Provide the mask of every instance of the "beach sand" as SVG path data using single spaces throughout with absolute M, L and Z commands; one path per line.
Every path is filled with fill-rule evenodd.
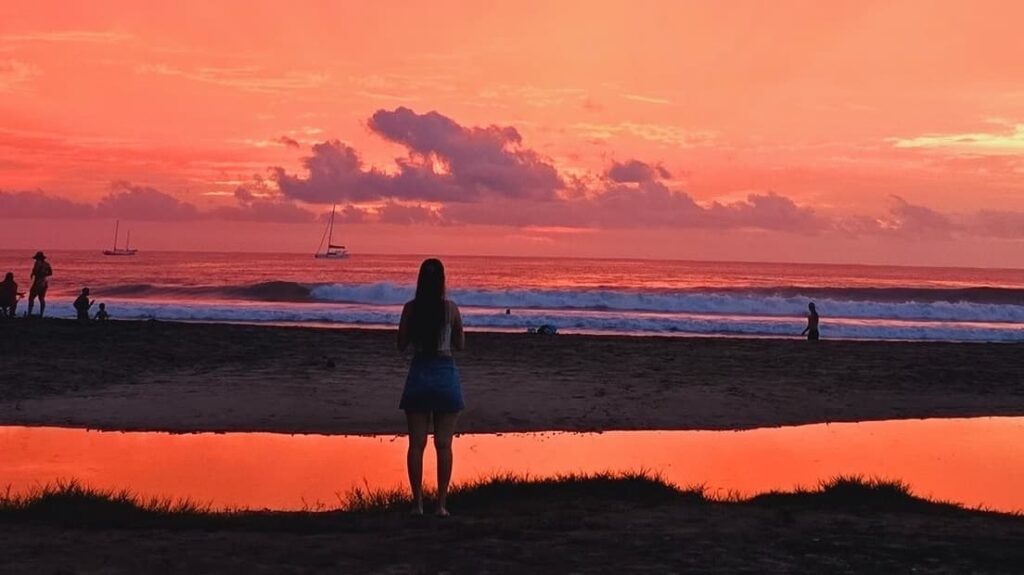
M 230 529 L 81 528 L 15 523 L 0 525 L 4 548 L 0 569 L 7 574 L 70 573 L 560 573 L 1015 573 L 1024 559 L 1024 521 L 1016 518 L 893 512 L 844 512 L 779 508 L 697 509 L 690 506 L 640 506 L 623 504 L 581 505 L 565 508 L 516 507 L 516 512 L 484 513 L 441 521 L 429 518 L 418 522 L 398 513 L 338 517 L 329 528 L 312 519 L 307 527 Z
M 467 351 L 459 356 L 467 407 L 458 425 L 461 432 L 644 429 L 727 429 L 842 421 L 992 415 L 1024 415 L 1024 344 L 819 341 L 761 339 L 629 337 L 469 333 Z M 58 319 L 0 323 L 0 424 L 77 426 L 105 429 L 186 431 L 258 431 L 360 434 L 404 432 L 404 419 L 397 406 L 409 358 L 395 350 L 392 331 L 148 322 L 114 322 L 84 325 Z
M 818 496 L 771 496 L 740 504 L 639 498 L 625 489 L 597 499 L 575 491 L 538 498 L 535 488 L 514 489 L 475 505 L 455 500 L 451 519 L 410 518 L 402 511 L 336 513 L 231 515 L 190 525 L 167 515 L 145 519 L 101 502 L 51 501 L 30 517 L 0 513 L 0 571 L 12 573 L 67 572 L 138 573 L 219 572 L 290 573 L 319 572 L 430 573 L 699 572 L 1015 572 L 1023 559 L 1024 523 L 1020 516 L 991 514 L 880 496 L 829 503 Z M 873 419 L 1024 414 L 1024 345 L 564 336 L 470 333 L 467 351 L 459 356 L 468 406 L 459 429 L 470 432 L 569 430 L 734 428 Z M 187 432 L 201 430 L 342 433 L 403 433 L 405 423 L 397 405 L 409 358 L 395 351 L 393 331 L 137 322 L 80 325 L 70 321 L 44 320 L 0 323 L 0 423 Z

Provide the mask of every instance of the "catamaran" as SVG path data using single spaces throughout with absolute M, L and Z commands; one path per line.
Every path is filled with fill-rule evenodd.
M 128 231 L 125 246 L 123 249 L 117 247 L 117 243 L 119 230 L 119 220 L 117 220 L 115 224 L 115 231 L 113 247 L 111 250 L 104 250 L 102 254 L 109 256 L 131 256 L 136 255 L 138 249 L 132 249 L 129 247 L 130 241 L 130 230 Z
M 332 206 L 332 211 L 329 222 L 314 257 L 318 259 L 340 259 L 347 258 L 349 255 L 345 246 L 333 244 L 333 231 L 335 218 L 336 206 Z M 324 245 L 325 239 L 327 247 L 326 251 L 321 251 Z

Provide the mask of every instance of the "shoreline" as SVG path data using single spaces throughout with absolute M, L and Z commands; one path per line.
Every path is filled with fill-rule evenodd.
M 468 407 L 460 419 L 459 432 L 739 429 L 860 420 L 1024 415 L 1024 344 L 862 341 L 561 335 L 552 337 L 472 331 L 467 352 L 458 356 Z M 409 359 L 395 350 L 393 331 L 134 321 L 81 325 L 73 321 L 47 320 L 3 323 L 7 359 L 0 367 L 0 425 L 87 427 L 106 430 L 203 431 L 254 431 L 364 435 L 404 433 L 404 419 L 397 406 Z
M 394 329 L 401 306 L 388 304 L 376 307 L 389 308 L 393 321 L 349 319 L 323 319 L 319 314 L 335 314 L 339 302 L 282 302 L 228 299 L 194 300 L 126 299 L 108 299 L 104 302 L 123 312 L 127 307 L 129 316 L 118 315 L 115 320 L 119 322 L 150 322 L 210 325 L 236 325 L 377 331 Z M 1015 321 L 960 320 L 936 320 L 920 318 L 841 317 L 828 319 L 823 339 L 832 341 L 870 342 L 1002 343 L 1024 343 L 1024 332 Z M 709 338 L 771 340 L 805 340 L 800 332 L 805 320 L 798 315 L 752 315 L 748 317 L 725 312 L 673 312 L 666 314 L 643 310 L 617 310 L 617 314 L 637 314 L 636 321 L 656 321 L 668 316 L 678 316 L 677 321 L 717 323 L 721 329 L 643 327 L 637 328 L 561 326 L 558 333 L 563 336 L 695 338 Z M 510 326 L 484 323 L 466 326 L 469 333 L 529 334 L 528 330 L 549 322 L 543 311 L 571 313 L 568 317 L 549 321 L 552 325 L 574 320 L 571 314 L 594 313 L 595 309 L 579 308 L 548 310 L 541 308 L 520 308 L 516 317 L 526 323 Z M 787 330 L 748 331 L 731 325 L 746 320 L 757 322 L 792 323 Z M 176 306 L 188 311 L 193 304 L 199 310 L 214 309 L 213 316 L 196 318 L 166 312 L 162 306 Z M 251 319 L 247 317 L 231 318 L 242 311 L 252 309 L 285 317 L 297 315 L 299 319 Z M 500 310 L 485 307 L 463 306 L 464 316 L 480 310 L 492 312 L 478 317 L 506 317 Z M 61 299 L 51 299 L 50 307 L 59 310 L 68 309 L 73 298 L 69 295 Z M 63 321 L 74 320 L 74 315 L 66 312 L 44 319 Z M 386 312 L 357 310 L 353 314 Z M 585 316 L 581 320 L 590 321 L 595 317 Z M 257 306 L 272 306 L 265 309 Z
M 744 333 L 739 332 L 715 333 L 687 332 L 635 332 L 608 330 L 592 330 L 567 328 L 558 332 L 557 336 L 621 337 L 628 338 L 769 340 L 803 341 L 807 339 L 798 333 L 788 335 Z M 364 324 L 340 322 L 266 321 L 233 321 L 140 319 L 118 319 L 117 321 L 178 323 L 206 325 L 240 325 L 258 327 L 325 329 L 380 331 L 394 331 L 396 326 L 389 324 Z M 882 342 L 980 344 L 1023 344 L 1024 340 L 981 340 L 959 339 L 913 339 L 853 337 L 831 336 L 823 339 L 842 342 Z M 466 325 L 465 330 L 467 334 L 487 334 L 536 335 L 519 328 L 504 328 L 492 326 L 475 327 Z M 70 316 L 57 318 L 63 320 L 71 320 Z

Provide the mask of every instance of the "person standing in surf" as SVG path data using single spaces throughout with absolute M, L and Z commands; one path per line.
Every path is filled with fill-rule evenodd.
M 444 266 L 440 260 L 432 258 L 423 261 L 420 267 L 414 299 L 406 303 L 403 309 L 398 330 L 397 343 L 399 351 L 405 351 L 411 344 L 415 352 L 404 387 L 399 406 L 406 414 L 409 437 L 407 457 L 408 475 L 414 502 L 413 514 L 423 515 L 422 477 L 423 469 L 423 456 L 432 422 L 437 461 L 437 501 L 436 514 L 443 517 L 448 515 L 446 500 L 453 467 L 452 443 L 457 419 L 464 406 L 460 376 L 451 353 L 465 349 L 465 338 L 461 316 L 457 305 L 446 298 Z
M 808 304 L 807 326 L 800 335 L 806 335 L 809 341 L 815 341 L 820 339 L 819 324 L 819 316 L 816 310 L 816 305 L 812 302 Z
M 50 265 L 46 260 L 46 256 L 42 251 L 38 251 L 33 257 L 35 261 L 32 271 L 30 275 L 32 283 L 29 292 L 29 299 L 28 303 L 27 316 L 31 316 L 35 300 L 38 296 L 39 302 L 39 316 L 42 317 L 46 308 L 45 296 L 48 289 L 48 279 L 52 274 L 52 269 Z

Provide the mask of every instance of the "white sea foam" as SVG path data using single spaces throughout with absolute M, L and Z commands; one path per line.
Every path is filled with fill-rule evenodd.
M 461 305 L 494 308 L 564 310 L 583 309 L 756 316 L 799 317 L 806 311 L 807 303 L 813 299 L 822 315 L 843 318 L 1024 323 L 1024 300 L 1020 305 L 969 301 L 906 301 L 889 301 L 893 298 L 884 291 L 877 290 L 861 292 L 888 300 L 819 298 L 808 295 L 775 295 L 762 291 L 727 291 L 643 292 L 619 290 L 469 290 L 455 289 L 450 296 Z M 414 295 L 411 287 L 382 282 L 362 285 L 332 284 L 315 286 L 309 291 L 313 300 L 381 305 L 399 305 Z
M 659 313 L 622 310 L 542 309 L 517 309 L 510 315 L 504 315 L 503 310 L 470 306 L 463 303 L 463 319 L 469 328 L 522 330 L 548 323 L 565 332 L 594 332 L 640 334 L 680 334 L 797 337 L 805 324 L 797 313 L 789 317 L 746 315 L 717 315 L 679 312 Z M 150 319 L 182 321 L 353 324 L 371 326 L 395 326 L 401 313 L 398 305 L 295 303 L 290 304 L 209 302 L 158 302 L 127 299 L 108 300 L 108 307 L 116 319 Z M 821 334 L 827 338 L 983 341 L 1024 341 L 1024 331 L 1017 324 L 825 317 Z M 63 310 L 65 305 L 50 305 L 47 310 Z

